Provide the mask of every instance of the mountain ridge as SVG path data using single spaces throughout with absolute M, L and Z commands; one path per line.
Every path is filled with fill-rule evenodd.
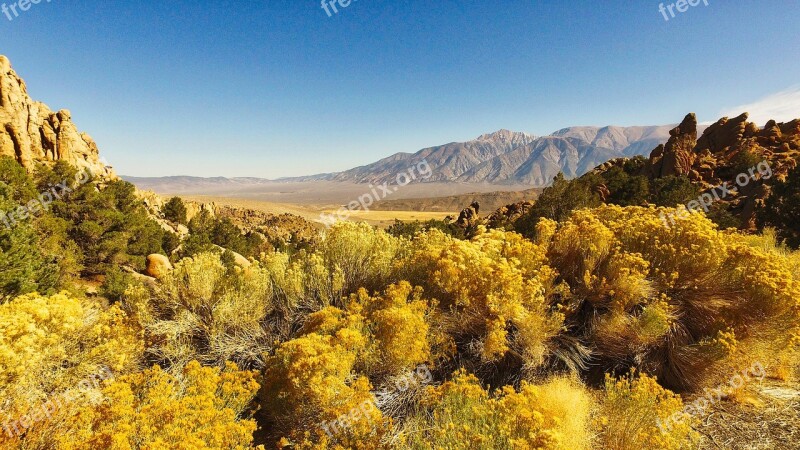
M 397 153 L 381 159 L 373 163 L 338 172 L 296 177 L 281 178 L 275 181 L 343 181 L 378 184 L 389 182 L 412 166 L 424 160 L 431 166 L 432 176 L 423 182 L 489 183 L 499 185 L 528 185 L 534 187 L 545 187 L 557 173 L 562 172 L 569 177 L 581 176 L 599 165 L 616 158 L 649 155 L 652 149 L 667 142 L 670 130 L 674 128 L 675 124 L 650 126 L 578 126 L 564 128 L 545 136 L 536 136 L 532 134 L 504 129 L 482 135 L 473 140 L 425 148 L 415 153 Z

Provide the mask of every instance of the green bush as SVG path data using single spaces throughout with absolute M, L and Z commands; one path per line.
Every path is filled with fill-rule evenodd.
M 100 290 L 101 295 L 115 302 L 120 300 L 130 285 L 134 283 L 134 277 L 117 267 L 112 267 L 106 272 L 106 276 L 103 284 Z
M 416 234 L 433 230 L 437 230 L 441 231 L 447 235 L 458 238 L 464 238 L 464 230 L 453 223 L 443 220 L 431 219 L 427 221 L 416 221 L 406 222 L 395 219 L 395 223 L 385 230 L 391 235 L 398 237 L 413 238 Z
M 760 228 L 773 227 L 777 229 L 779 238 L 792 248 L 800 248 L 800 168 L 796 168 L 789 173 L 785 181 L 774 183 L 772 193 L 766 201 L 763 209 L 758 211 L 758 221 Z
M 672 207 L 679 205 L 684 205 L 692 200 L 696 200 L 700 194 L 699 188 L 690 181 L 688 177 L 682 176 L 678 177 L 674 176 L 668 176 L 653 180 L 651 184 L 651 195 L 650 202 L 657 206 Z
M 187 209 L 180 197 L 173 197 L 163 206 L 161 211 L 165 219 L 178 224 L 187 225 Z
M 597 184 L 597 178 L 584 177 L 574 180 L 567 180 L 561 172 L 554 179 L 552 185 L 544 190 L 528 213 L 516 222 L 514 230 L 528 237 L 535 237 L 536 226 L 540 219 L 545 218 L 559 222 L 567 219 L 575 209 L 597 207 L 602 203 L 599 196 L 593 189 Z
M 51 293 L 58 285 L 58 266 L 48 259 L 39 249 L 39 242 L 34 229 L 28 224 L 19 224 L 10 230 L 0 226 L 0 281 L 0 302 L 5 302 L 16 296 L 36 291 L 43 293 Z
M 69 222 L 67 236 L 79 246 L 83 254 L 84 270 L 87 274 L 102 274 L 112 265 L 128 265 L 138 270 L 143 270 L 146 256 L 153 253 L 164 253 L 162 246 L 165 232 L 147 213 L 141 201 L 135 194 L 135 188 L 132 184 L 122 181 L 110 181 L 102 190 L 92 183 L 87 183 L 77 187 L 68 197 L 53 202 L 51 209 L 53 215 Z
M 17 204 L 24 204 L 38 196 L 36 185 L 23 167 L 13 159 L 9 157 L 0 157 L 0 183 L 8 187 L 9 189 L 7 198 Z
M 219 219 L 214 217 L 207 211 L 203 210 L 189 222 L 190 237 L 183 243 L 182 255 L 191 256 L 204 252 L 215 251 L 215 245 L 247 257 L 254 257 L 267 250 L 271 250 L 269 243 L 257 233 L 245 233 L 228 218 Z

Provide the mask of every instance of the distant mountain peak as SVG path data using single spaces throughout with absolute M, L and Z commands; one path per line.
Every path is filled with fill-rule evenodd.
M 537 136 L 523 132 L 517 132 L 506 129 L 502 129 L 495 132 L 484 134 L 478 137 L 475 141 L 490 141 L 508 143 L 522 142 L 526 143 L 535 140 Z

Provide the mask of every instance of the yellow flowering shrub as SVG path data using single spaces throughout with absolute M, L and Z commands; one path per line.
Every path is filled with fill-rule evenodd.
M 405 447 L 416 449 L 430 449 L 468 450 L 481 448 L 502 449 L 546 449 L 581 450 L 590 444 L 589 433 L 590 397 L 578 383 L 562 379 L 555 380 L 539 386 L 523 382 L 518 392 L 508 385 L 495 396 L 490 395 L 480 384 L 477 378 L 462 371 L 455 374 L 453 379 L 436 388 L 430 388 L 424 404 L 431 412 L 421 414 L 406 425 L 403 435 L 408 437 Z
M 358 223 L 342 221 L 333 225 L 325 234 L 318 250 L 329 272 L 340 274 L 343 293 L 347 295 L 355 292 L 360 288 L 365 288 L 370 292 L 383 289 L 392 274 L 392 264 L 404 247 L 404 240 L 390 235 L 365 223 Z
M 560 331 L 562 316 L 550 308 L 547 297 L 554 291 L 553 282 L 556 274 L 547 264 L 545 248 L 529 241 L 515 233 L 494 230 L 480 233 L 469 241 L 455 239 L 433 230 L 415 239 L 408 259 L 402 261 L 399 270 L 402 277 L 424 287 L 426 293 L 439 301 L 446 314 L 447 330 L 457 342 L 477 340 L 480 358 L 486 362 L 497 361 L 511 352 L 520 357 L 526 366 L 534 368 L 541 364 L 547 351 L 548 340 Z
M 263 410 L 277 426 L 277 437 L 282 436 L 287 441 L 305 448 L 322 448 L 334 442 L 346 448 L 362 448 L 359 443 L 379 442 L 388 429 L 388 422 L 374 405 L 374 399 L 370 391 L 371 385 L 367 377 L 354 375 L 354 368 L 359 350 L 367 344 L 357 329 L 350 327 L 341 328 L 338 323 L 341 319 L 340 312 L 331 308 L 316 315 L 311 320 L 315 322 L 309 329 L 325 330 L 338 329 L 332 334 L 310 333 L 282 344 L 267 360 L 262 389 L 259 396 Z M 347 425 L 335 425 L 342 422 Z
M 686 214 L 667 227 L 660 218 L 674 212 L 671 208 L 603 206 L 595 209 L 577 211 L 555 231 L 549 241 L 548 259 L 570 290 L 564 299 L 567 329 L 582 330 L 576 337 L 589 344 L 602 367 L 607 371 L 636 360 L 639 368 L 658 377 L 668 386 L 683 389 L 716 383 L 712 368 L 732 364 L 730 348 L 718 345 L 718 332 L 734 332 L 741 350 L 756 348 L 777 350 L 787 346 L 800 327 L 800 286 L 786 257 L 751 246 L 739 233 L 719 231 L 713 223 L 701 214 Z
M 230 272 L 222 263 L 218 254 L 202 253 L 192 258 L 186 258 L 176 264 L 174 269 L 161 278 L 162 287 L 154 292 L 143 285 L 131 285 L 123 297 L 125 305 L 146 332 L 151 345 L 150 351 L 155 359 L 179 371 L 193 359 L 207 364 L 222 366 L 227 361 L 233 361 L 245 366 L 253 366 L 262 353 L 269 345 L 269 337 L 263 320 L 274 310 L 271 276 L 268 271 L 258 263 L 244 270 L 237 268 Z
M 75 412 L 69 432 L 53 437 L 60 448 L 95 450 L 99 448 L 114 450 L 152 449 L 204 449 L 235 450 L 252 448 L 252 435 L 257 427 L 255 421 L 249 419 L 249 406 L 259 388 L 253 372 L 239 371 L 235 364 L 229 363 L 225 370 L 203 367 L 197 362 L 190 362 L 179 376 L 174 376 L 162 370 L 157 366 L 136 374 L 120 377 L 103 388 L 104 400 L 96 405 L 88 405 Z
M 82 379 L 98 372 L 103 366 L 115 373 L 123 373 L 136 369 L 143 346 L 138 332 L 127 322 L 125 314 L 116 306 L 106 309 L 93 301 L 76 299 L 64 294 L 43 297 L 36 294 L 28 294 L 0 306 L 0 396 L 5 413 L 22 413 L 26 405 L 45 399 L 48 395 L 71 388 Z
M 346 310 L 330 306 L 309 315 L 297 337 L 282 344 L 266 361 L 264 385 L 261 396 L 268 414 L 273 414 L 288 441 L 305 448 L 325 448 L 338 445 L 348 448 L 375 448 L 363 446 L 376 444 L 391 422 L 382 415 L 371 392 L 370 374 L 379 380 L 403 374 L 430 359 L 429 327 L 426 318 L 429 308 L 428 302 L 422 299 L 422 289 L 413 289 L 408 282 L 388 286 L 383 295 L 370 297 L 364 289 L 351 296 Z M 350 417 L 355 410 L 357 416 L 345 425 L 338 424 L 342 417 Z
M 368 372 L 376 372 L 387 375 L 399 375 L 431 359 L 431 343 L 429 339 L 431 332 L 427 319 L 431 306 L 428 301 L 422 299 L 422 288 L 413 289 L 407 281 L 388 287 L 382 296 L 370 297 L 364 289 L 352 297 L 351 308 L 363 309 L 371 336 L 370 340 L 377 354 L 375 369 Z
M 62 294 L 45 297 L 35 294 L 27 294 L 0 306 L 0 407 L 4 429 L 0 435 L 0 447 L 45 448 L 46 442 L 65 425 L 60 418 L 70 408 L 92 397 L 103 379 L 137 370 L 144 349 L 140 334 L 129 322 L 124 313 L 116 306 L 105 308 L 95 301 L 78 299 Z
M 643 374 L 636 378 L 632 372 L 630 376 L 614 379 L 606 374 L 605 397 L 603 401 L 601 414 L 598 420 L 601 433 L 602 448 L 614 450 L 629 450 L 652 449 L 675 450 L 692 447 L 692 443 L 699 438 L 692 428 L 698 422 L 696 418 L 684 412 L 684 404 L 679 396 L 660 386 L 655 379 Z

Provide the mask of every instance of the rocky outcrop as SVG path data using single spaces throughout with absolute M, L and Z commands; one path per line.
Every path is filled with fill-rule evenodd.
M 696 159 L 696 155 L 694 149 L 697 144 L 697 121 L 695 113 L 691 113 L 686 116 L 681 124 L 670 131 L 670 137 L 666 145 L 659 145 L 651 154 L 651 173 L 656 177 L 661 177 L 673 175 L 688 175 Z
M 527 214 L 533 206 L 535 202 L 533 201 L 523 201 L 504 206 L 498 209 L 488 216 L 486 217 L 485 222 L 489 228 L 499 228 L 503 227 L 507 224 L 512 224 Z
M 467 229 L 473 227 L 477 224 L 479 217 L 480 206 L 478 202 L 473 202 L 470 206 L 466 208 L 461 212 L 457 221 L 456 220 L 456 225 L 462 228 Z
M 253 232 L 258 233 L 269 242 L 275 245 L 296 244 L 301 246 L 312 245 L 319 240 L 319 230 L 317 226 L 299 216 L 286 213 L 277 215 L 263 211 L 245 208 L 241 208 L 211 203 L 201 204 L 192 204 L 195 202 L 186 202 L 187 209 L 194 209 L 198 211 L 206 209 L 215 217 L 230 220 L 245 233 Z
M 755 224 L 755 214 L 770 192 L 770 185 L 777 180 L 785 179 L 789 171 L 795 168 L 800 160 L 800 118 L 783 124 L 771 120 L 762 128 L 748 121 L 748 113 L 731 119 L 726 117 L 709 126 L 697 139 L 697 122 L 694 114 L 688 114 L 681 125 L 670 131 L 671 136 L 666 145 L 660 145 L 653 150 L 642 172 L 633 175 L 645 175 L 652 179 L 670 176 L 686 176 L 704 191 L 709 191 L 726 183 L 737 188 L 735 193 L 719 201 L 740 220 L 744 228 L 752 228 Z M 593 173 L 600 174 L 614 167 L 622 167 L 626 160 L 614 160 L 595 169 Z M 750 181 L 743 185 L 735 183 L 740 174 L 749 175 Z
M 697 142 L 695 149 L 695 153 L 701 153 L 707 151 L 713 154 L 718 153 L 724 149 L 734 145 L 745 137 L 745 132 L 748 128 L 748 114 L 745 113 L 733 119 L 722 118 L 713 125 L 709 127 Z M 751 123 L 750 133 L 754 133 L 757 128 Z
M 32 171 L 38 163 L 52 164 L 56 161 L 64 160 L 81 170 L 88 170 L 95 176 L 106 178 L 117 178 L 111 168 L 101 161 L 96 143 L 87 134 L 79 132 L 72 120 L 70 111 L 63 109 L 55 113 L 42 103 L 32 100 L 28 94 L 26 84 L 12 68 L 7 57 L 0 55 L 0 156 L 12 157 L 28 170 Z

